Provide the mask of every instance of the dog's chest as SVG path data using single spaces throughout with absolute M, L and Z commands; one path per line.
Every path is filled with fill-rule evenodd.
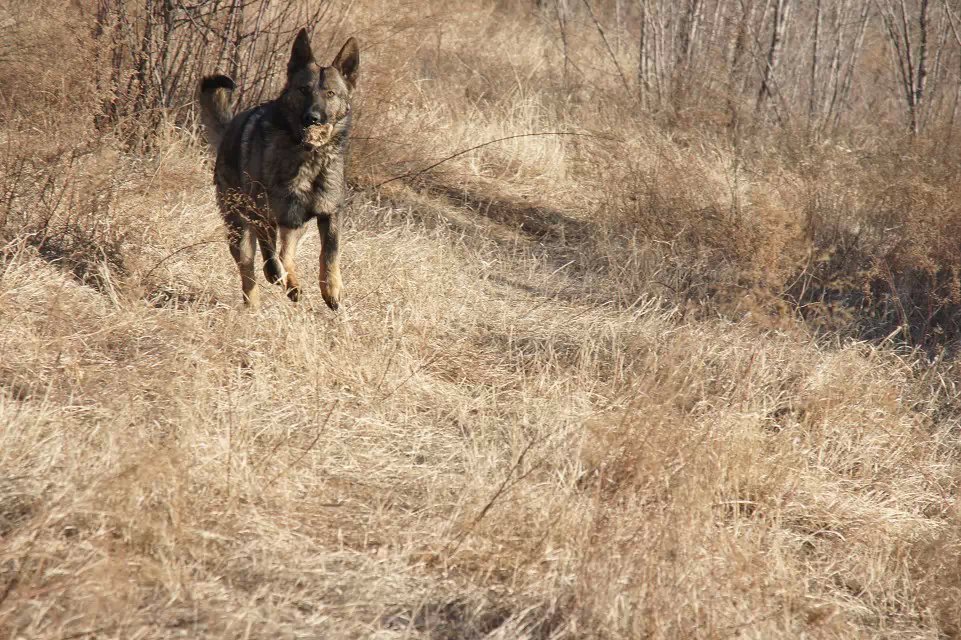
M 329 160 L 327 154 L 313 153 L 306 155 L 303 159 L 292 166 L 292 174 L 287 182 L 290 192 L 304 198 L 313 191 L 318 182 L 323 183 L 323 174 L 328 170 Z
M 293 174 L 288 183 L 288 187 L 291 194 L 309 208 L 318 213 L 329 213 L 330 205 L 337 203 L 342 196 L 343 179 L 341 166 L 336 155 L 328 153 L 312 153 L 305 157 L 294 169 Z

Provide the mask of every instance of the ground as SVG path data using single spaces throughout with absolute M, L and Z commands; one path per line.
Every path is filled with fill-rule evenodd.
M 541 136 L 500 142 L 406 179 L 383 183 L 485 140 L 571 124 L 523 81 L 464 116 L 460 92 L 434 94 L 422 88 L 377 111 L 387 57 L 381 52 L 362 108 L 342 245 L 345 302 L 337 313 L 325 307 L 317 283 L 317 232 L 310 230 L 299 254 L 305 294 L 297 305 L 263 281 L 263 308 L 245 310 L 214 200 L 211 158 L 195 126 L 171 121 L 149 149 L 44 136 L 25 127 L 4 129 L 5 236 L 0 261 L 0 631 L 13 638 L 947 638 L 961 633 L 961 553 L 956 498 L 959 474 L 957 377 L 950 350 L 933 353 L 900 341 L 831 330 L 780 309 L 759 291 L 789 285 L 807 249 L 796 246 L 807 185 L 836 188 L 819 177 L 858 162 L 830 149 L 816 178 L 764 156 L 742 177 L 732 148 L 707 136 L 699 143 L 647 122 L 583 136 Z M 363 140 L 401 132 L 400 150 Z M 520 23 L 496 37 L 517 40 L 534 27 Z M 444 66 L 430 53 L 431 75 L 443 78 Z M 449 47 L 464 52 L 473 41 L 467 34 Z

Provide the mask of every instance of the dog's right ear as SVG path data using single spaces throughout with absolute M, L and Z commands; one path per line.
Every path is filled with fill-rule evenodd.
M 294 42 L 290 59 L 288 63 L 287 71 L 289 76 L 314 61 L 309 39 L 306 29 L 302 28 L 299 32 Z

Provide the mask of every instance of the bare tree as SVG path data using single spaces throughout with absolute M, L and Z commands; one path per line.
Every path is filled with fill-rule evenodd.
M 840 124 L 841 108 L 845 103 L 851 90 L 857 64 L 863 44 L 866 29 L 871 13 L 871 3 L 865 0 L 862 4 L 852 42 L 845 55 L 844 46 L 845 25 L 850 21 L 851 10 L 849 0 L 844 0 L 838 7 L 835 13 L 834 27 L 836 35 L 835 51 L 832 60 L 830 81 L 831 96 L 827 104 L 823 123 L 832 122 L 835 128 Z
M 810 79 L 808 111 L 808 125 L 811 130 L 815 130 L 816 124 L 817 113 L 819 105 L 818 88 L 818 79 L 820 48 L 820 42 L 822 18 L 822 4 L 821 0 L 816 0 L 811 53 Z
M 892 50 L 896 69 L 903 93 L 908 114 L 910 132 L 913 136 L 919 134 L 921 121 L 920 112 L 922 107 L 927 76 L 928 38 L 928 20 L 929 0 L 920 0 L 910 19 L 905 0 L 876 0 L 879 8 Z M 917 30 L 913 29 L 911 18 L 917 18 Z
M 631 3 L 620 0 L 542 0 L 544 9 L 553 8 L 550 21 L 559 27 L 558 45 L 572 71 L 581 47 L 593 47 L 590 55 L 608 57 L 613 91 L 626 91 L 637 97 L 640 107 L 668 116 L 692 107 L 702 114 L 725 106 L 733 125 L 746 108 L 760 121 L 768 117 L 776 123 L 805 122 L 813 139 L 837 133 L 844 124 L 864 123 L 867 110 L 875 120 L 903 116 L 911 133 L 916 134 L 936 119 L 961 109 L 961 91 L 954 91 L 961 74 L 961 0 L 641 0 Z M 884 66 L 870 65 L 871 74 L 864 73 L 867 52 L 874 52 L 880 42 L 880 51 L 889 53 L 897 91 L 883 87 L 878 74 L 889 73 Z M 626 52 L 618 44 L 626 34 L 637 45 L 636 70 L 625 67 Z M 586 26 L 595 38 L 575 37 L 575 30 Z
M 766 57 L 766 62 L 763 69 L 761 83 L 755 107 L 755 112 L 760 112 L 768 98 L 772 96 L 775 90 L 775 79 L 774 75 L 780 60 L 781 48 L 788 19 L 792 6 L 788 0 L 774 0 L 774 10 L 772 34 Z
M 570 58 L 567 31 L 567 20 L 568 10 L 566 0 L 555 0 L 554 5 L 554 10 L 560 34 L 563 49 L 564 65 L 564 76 L 565 84 L 568 80 L 569 76 Z M 539 4 L 542 1 L 538 0 Z

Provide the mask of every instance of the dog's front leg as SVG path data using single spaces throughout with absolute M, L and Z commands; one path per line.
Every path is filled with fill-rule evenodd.
M 291 301 L 296 302 L 300 300 L 300 285 L 295 262 L 298 245 L 306 229 L 306 223 L 310 216 L 308 205 L 295 195 L 288 192 L 279 191 L 271 193 L 270 202 L 274 228 L 276 229 L 277 246 L 276 259 L 278 276 L 275 282 L 283 282 L 287 296 Z
M 326 303 L 333 311 L 338 309 L 342 286 L 339 264 L 339 226 L 338 215 L 336 212 L 329 215 L 321 215 L 317 217 L 320 234 L 321 246 L 319 276 L 321 292 Z
M 285 271 L 285 287 L 287 295 L 291 301 L 296 302 L 300 299 L 300 285 L 295 264 L 297 248 L 307 226 L 303 225 L 297 227 L 279 226 L 279 259 Z

